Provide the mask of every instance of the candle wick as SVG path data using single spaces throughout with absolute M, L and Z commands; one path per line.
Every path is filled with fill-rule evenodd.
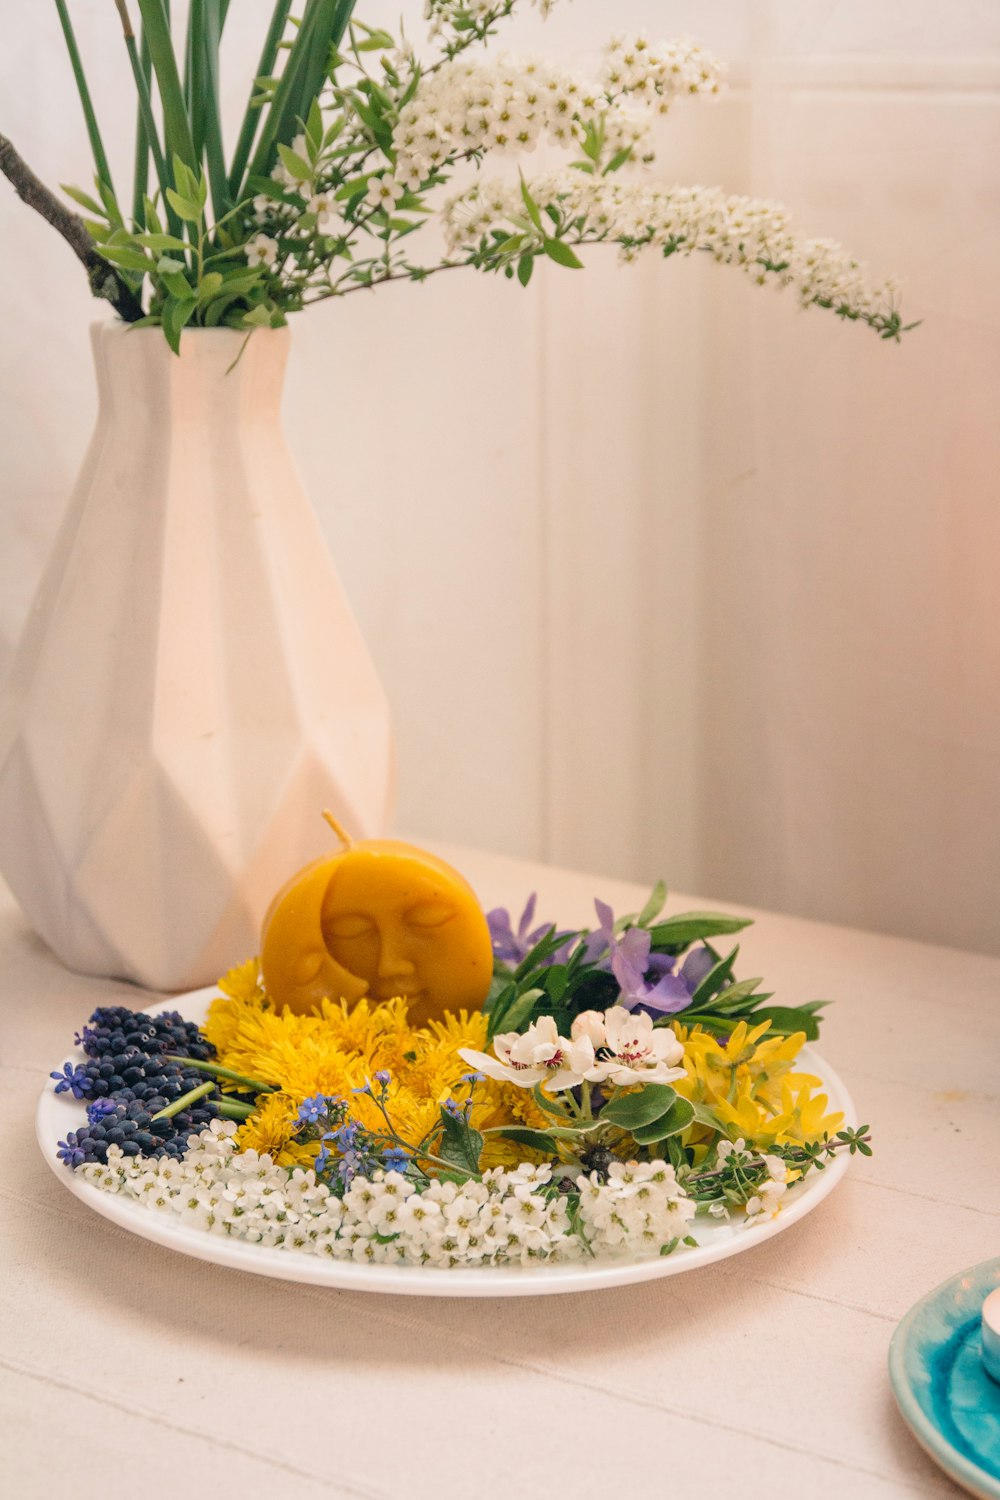
M 328 809 L 324 809 L 322 815 L 325 820 L 341 842 L 345 849 L 349 849 L 353 846 L 353 841 L 351 837 Z

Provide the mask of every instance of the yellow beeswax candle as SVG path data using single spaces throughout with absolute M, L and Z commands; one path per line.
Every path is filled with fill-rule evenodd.
M 492 949 L 488 927 L 475 893 L 458 871 L 431 853 L 404 842 L 385 839 L 352 842 L 328 812 L 323 814 L 343 843 L 338 851 L 312 862 L 288 881 L 272 902 L 263 922 L 260 961 L 264 984 L 273 1001 L 299 1012 L 310 1010 L 324 998 L 354 1000 L 364 996 L 379 1001 L 401 996 L 408 1001 L 410 1020 L 419 1026 L 448 1009 L 479 1008 L 486 997 L 492 976 Z

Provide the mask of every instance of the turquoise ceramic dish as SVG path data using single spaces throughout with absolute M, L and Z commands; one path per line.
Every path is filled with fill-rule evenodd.
M 927 1453 L 962 1487 L 985 1500 L 1000 1500 L 1000 1385 L 987 1375 L 982 1362 L 981 1309 L 986 1296 L 1000 1285 L 1000 1257 L 962 1272 L 935 1289 L 912 1308 L 897 1328 L 889 1350 L 889 1375 L 901 1414 Z

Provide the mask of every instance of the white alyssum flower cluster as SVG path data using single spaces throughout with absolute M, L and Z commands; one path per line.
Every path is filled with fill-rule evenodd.
M 267 1155 L 237 1151 L 234 1123 L 217 1120 L 192 1140 L 184 1159 L 127 1157 L 116 1147 L 109 1148 L 107 1165 L 92 1163 L 78 1169 L 82 1178 L 99 1189 L 129 1198 L 201 1231 L 267 1247 L 365 1263 L 414 1264 L 440 1268 L 530 1264 L 578 1259 L 584 1255 L 653 1255 L 680 1239 L 696 1208 L 678 1185 L 672 1168 L 663 1162 L 613 1165 L 606 1184 L 595 1176 L 579 1177 L 581 1234 L 571 1220 L 567 1196 L 552 1191 L 550 1167 L 522 1164 L 514 1170 L 492 1169 L 478 1182 L 433 1181 L 421 1191 L 397 1172 L 376 1172 L 371 1180 L 357 1177 L 341 1200 L 309 1170 L 282 1168 Z
M 673 1168 L 662 1161 L 648 1163 L 615 1163 L 610 1168 L 607 1182 L 601 1182 L 595 1173 L 580 1179 L 580 1215 L 588 1240 L 603 1247 L 626 1250 L 632 1254 L 659 1254 L 662 1247 L 684 1239 L 697 1208 L 677 1183 Z
M 652 1017 L 645 1013 L 632 1013 L 620 1005 L 603 1012 L 585 1011 L 573 1020 L 569 1039 L 559 1035 L 554 1018 L 542 1017 L 521 1034 L 514 1032 L 499 1034 L 493 1039 L 494 1057 L 471 1048 L 459 1049 L 462 1059 L 487 1076 L 525 1088 L 541 1085 L 550 1093 L 578 1087 L 583 1082 L 623 1086 L 653 1083 L 668 1083 L 685 1076 L 682 1045 L 669 1026 L 654 1028 Z
M 631 261 L 648 246 L 672 253 L 708 252 L 717 262 L 741 267 L 757 281 L 795 287 L 804 306 L 820 303 L 860 316 L 889 316 L 897 304 L 896 284 L 870 285 L 864 267 L 834 240 L 802 237 L 793 230 L 787 209 L 775 202 L 724 193 L 723 189 L 694 186 L 670 186 L 648 182 L 625 182 L 566 173 L 552 174 L 529 184 L 530 192 L 539 206 L 553 205 L 572 229 L 568 241 L 610 241 L 620 244 L 622 260 Z M 522 231 L 524 201 L 519 183 L 482 181 L 447 202 L 443 215 L 450 254 L 476 252 L 495 229 L 509 236 L 515 226 Z

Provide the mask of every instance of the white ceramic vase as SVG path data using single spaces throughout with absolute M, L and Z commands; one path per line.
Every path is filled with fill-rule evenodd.
M 100 397 L 97 426 L 68 511 L 34 603 L 0 705 L 0 865 L 33 926 L 67 966 L 168 991 L 200 986 L 257 951 L 261 916 L 279 884 L 327 846 L 321 811 L 327 805 L 352 833 L 364 837 L 385 831 L 391 808 L 393 757 L 386 699 L 297 476 L 281 429 L 280 402 L 289 342 L 288 329 L 243 335 L 229 330 L 188 330 L 176 358 L 158 330 L 101 324 L 92 331 Z

